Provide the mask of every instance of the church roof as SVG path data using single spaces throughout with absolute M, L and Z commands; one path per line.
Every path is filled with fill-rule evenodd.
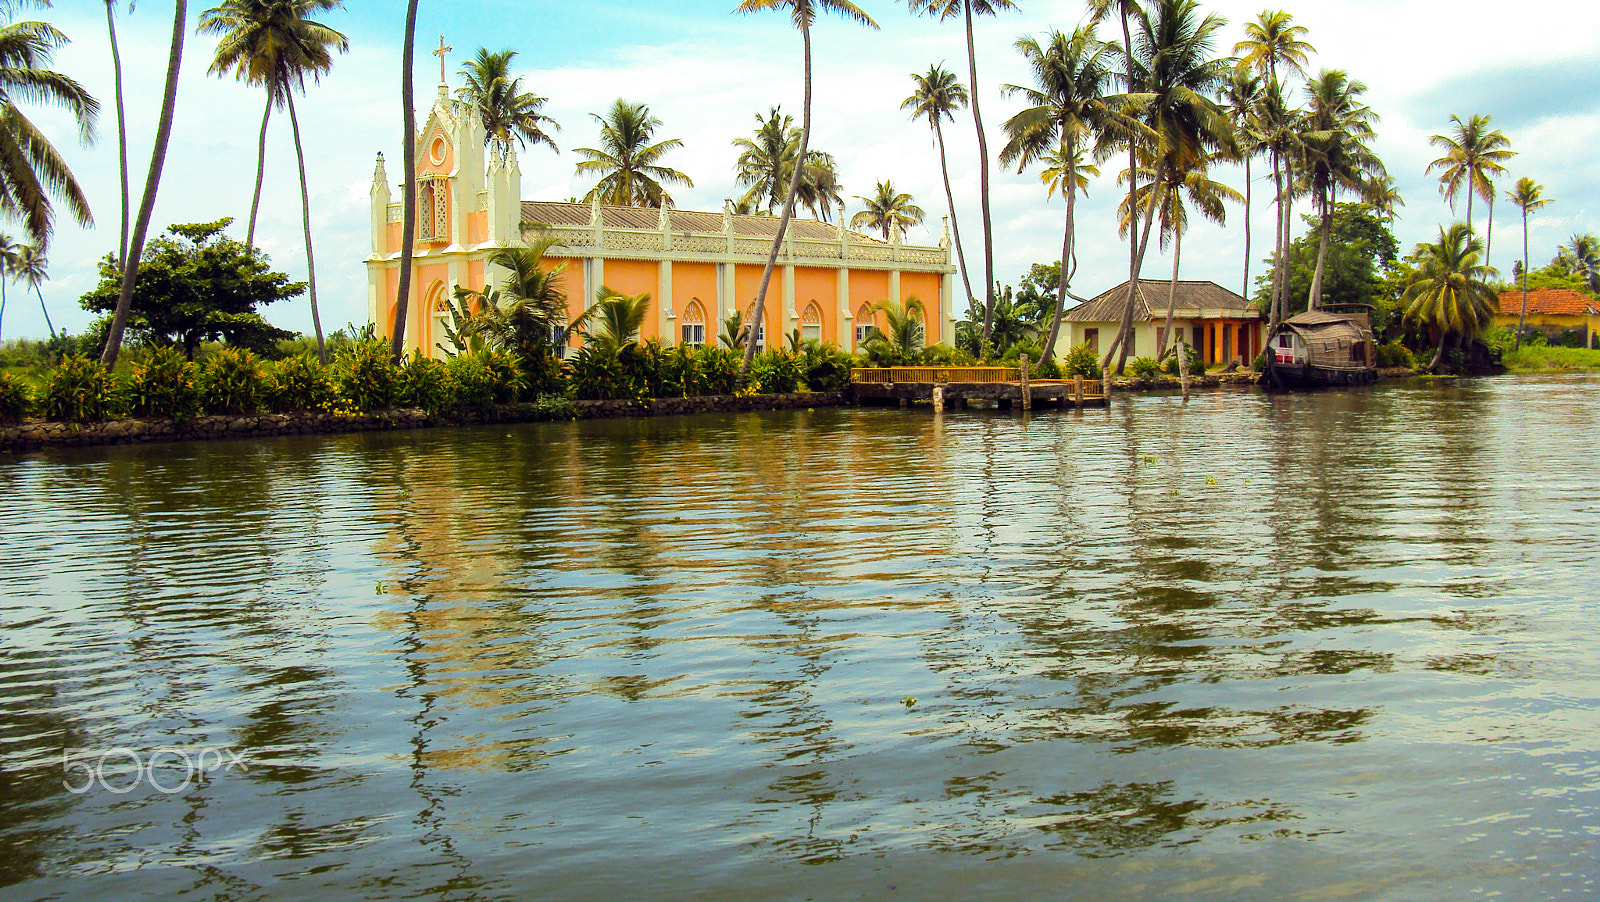
M 1175 318 L 1196 319 L 1204 315 L 1234 318 L 1253 318 L 1259 315 L 1254 303 L 1211 281 L 1178 281 L 1173 301 Z M 1125 282 L 1066 312 L 1067 320 L 1077 322 L 1116 322 L 1121 320 L 1129 283 Z M 1170 280 L 1148 280 L 1140 279 L 1136 296 L 1135 320 L 1149 320 L 1166 314 L 1168 296 L 1172 286 Z
M 522 201 L 522 222 L 529 225 L 539 224 L 560 228 L 583 228 L 592 226 L 593 205 L 585 203 L 534 201 Z M 659 231 L 661 211 L 657 208 L 622 206 L 601 204 L 600 208 L 602 227 L 611 229 Z M 724 231 L 724 214 L 720 212 L 703 212 L 668 209 L 669 227 L 675 233 L 723 235 Z M 771 238 L 776 235 L 779 216 L 731 214 L 734 236 Z M 787 232 L 795 237 L 816 240 L 839 240 L 838 226 L 813 219 L 792 218 Z M 852 231 L 849 238 L 852 244 L 887 244 L 878 238 Z

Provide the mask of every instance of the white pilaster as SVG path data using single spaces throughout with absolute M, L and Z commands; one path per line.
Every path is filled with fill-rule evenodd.
M 672 281 L 672 261 L 663 259 L 658 265 L 658 283 L 656 305 L 658 313 L 658 336 L 663 344 L 669 346 L 676 344 L 678 337 L 675 333 L 674 325 L 676 321 Z
M 786 335 L 791 331 L 798 327 L 798 316 L 796 305 L 795 266 L 791 263 L 785 265 L 783 269 L 782 298 L 784 317 L 783 321 L 784 325 L 783 331 Z
M 837 322 L 837 344 L 846 351 L 853 351 L 853 314 L 850 301 L 849 268 L 842 265 L 836 272 Z

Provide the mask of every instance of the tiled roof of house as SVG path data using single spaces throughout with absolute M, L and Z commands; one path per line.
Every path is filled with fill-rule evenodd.
M 1250 318 L 1258 317 L 1258 311 L 1252 302 L 1211 281 L 1178 281 L 1173 301 L 1175 318 L 1195 319 L 1202 311 L 1224 311 L 1229 317 Z M 1066 319 L 1076 322 L 1116 322 L 1121 320 L 1127 289 L 1127 281 L 1066 312 Z M 1172 283 L 1167 280 L 1150 280 L 1140 279 L 1136 297 L 1135 320 L 1149 320 L 1166 314 L 1168 296 Z
M 1570 289 L 1542 288 L 1529 290 L 1527 312 L 1531 314 L 1548 315 L 1566 315 L 1583 316 L 1587 311 L 1600 313 L 1600 304 L 1577 291 Z M 1519 316 L 1522 310 L 1522 291 L 1518 289 L 1501 293 L 1498 298 L 1500 315 Z
M 559 228 L 578 228 L 591 226 L 592 206 L 586 203 L 526 201 L 522 201 L 522 222 L 526 224 L 542 224 Z M 659 208 L 619 206 L 601 204 L 602 225 L 607 229 L 659 230 Z M 720 212 L 701 212 L 670 209 L 670 229 L 677 233 L 724 235 L 724 214 Z M 777 216 L 735 214 L 731 217 L 734 236 L 770 238 L 775 236 L 779 220 Z M 797 238 L 820 240 L 838 240 L 838 226 L 813 219 L 792 218 L 789 227 L 789 234 Z M 886 243 L 877 238 L 852 231 L 849 240 L 854 245 Z

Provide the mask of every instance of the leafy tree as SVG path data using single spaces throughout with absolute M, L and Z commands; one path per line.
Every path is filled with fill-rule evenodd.
M 672 203 L 672 199 L 662 184 L 692 187 L 693 181 L 683 173 L 659 163 L 666 154 L 682 146 L 682 140 L 675 138 L 654 142 L 655 134 L 662 124 L 661 120 L 651 115 L 648 106 L 642 103 L 629 103 L 619 97 L 604 117 L 591 114 L 600 125 L 600 148 L 578 148 L 575 152 L 586 159 L 575 167 L 579 174 L 601 173 L 600 181 L 584 197 L 585 202 L 599 200 L 604 203 L 627 206 L 658 207 Z
M 1328 226 L 1327 254 L 1323 279 L 1323 306 L 1357 303 L 1385 307 L 1384 276 L 1397 262 L 1398 244 L 1385 221 L 1370 205 L 1353 203 L 1334 204 L 1332 222 Z M 1317 237 L 1325 227 L 1320 217 L 1306 216 L 1307 233 L 1289 244 L 1286 252 L 1288 303 L 1284 318 L 1306 310 L 1322 242 Z M 1270 306 L 1278 269 L 1269 262 L 1269 270 L 1257 280 L 1256 301 L 1264 311 Z M 1384 324 L 1381 314 L 1374 321 L 1374 329 L 1381 332 Z
M 179 344 L 190 358 L 203 341 L 220 340 L 264 354 L 274 354 L 277 341 L 293 338 L 295 334 L 269 325 L 256 310 L 258 306 L 297 297 L 306 291 L 305 283 L 291 282 L 285 273 L 271 271 L 264 254 L 222 233 L 233 220 L 226 218 L 215 222 L 171 225 L 166 234 L 150 242 L 140 262 L 129 309 L 128 326 L 144 338 L 158 344 Z M 84 309 L 104 314 L 117 309 L 123 275 L 111 253 L 100 263 L 101 283 L 80 301 Z
M 484 141 L 500 159 L 508 159 L 514 142 L 523 146 L 545 144 L 553 150 L 559 150 L 545 129 L 560 130 L 559 124 L 539 111 L 548 99 L 521 89 L 521 79 L 512 76 L 509 70 L 517 52 L 509 48 L 494 54 L 480 47 L 475 58 L 463 65 L 460 71 L 465 83 L 457 94 L 478 117 L 484 129 Z

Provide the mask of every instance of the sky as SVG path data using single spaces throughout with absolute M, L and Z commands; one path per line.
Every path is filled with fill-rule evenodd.
M 1375 146 L 1407 200 L 1394 227 L 1403 249 L 1430 238 L 1455 218 L 1426 165 L 1439 155 L 1428 139 L 1449 129 L 1451 115 L 1490 114 L 1518 153 L 1497 185 L 1502 193 L 1523 175 L 1536 179 L 1554 202 L 1533 217 L 1529 232 L 1535 268 L 1572 235 L 1600 228 L 1600 2 L 1552 0 L 1524 7 L 1485 0 L 1282 0 L 1317 50 L 1310 68 L 1341 68 L 1368 85 L 1367 102 L 1381 116 Z M 438 89 L 440 35 L 451 48 L 446 65 L 450 89 L 460 87 L 459 67 L 479 47 L 514 49 L 524 88 L 548 97 L 561 154 L 542 147 L 522 153 L 524 199 L 562 200 L 586 193 L 593 181 L 576 175 L 573 148 L 597 144 L 596 119 L 618 97 L 645 104 L 684 145 L 665 161 L 693 178 L 695 187 L 672 191 L 678 208 L 714 210 L 743 191 L 733 178 L 734 138 L 752 133 L 756 115 L 780 104 L 798 120 L 802 98 L 800 37 L 780 13 L 736 14 L 734 1 L 420 0 L 415 81 L 422 115 Z M 359 0 L 319 18 L 348 36 L 351 49 L 298 105 L 306 147 L 319 301 L 326 330 L 365 320 L 369 198 L 375 156 L 383 151 L 398 182 L 402 129 L 399 84 L 404 5 L 400 0 Z M 882 178 L 911 194 L 929 217 L 906 241 L 936 244 L 947 207 L 928 126 L 899 110 L 912 88 L 911 74 L 940 62 L 967 82 L 964 38 L 958 23 L 910 16 L 903 2 L 858 0 L 882 27 L 874 32 L 830 15 L 815 26 L 814 146 L 837 157 L 851 214 Z M 56 326 L 79 332 L 92 318 L 77 302 L 97 282 L 97 262 L 117 244 L 119 198 L 111 65 L 102 3 L 72 0 L 42 14 L 73 41 L 56 53 L 54 68 L 80 81 L 103 104 L 97 144 L 80 147 L 72 123 L 59 111 L 23 105 L 67 158 L 89 198 L 97 223 L 87 230 L 61 215 L 49 250 L 51 277 L 41 292 Z M 232 235 L 244 238 L 263 97 L 258 91 L 207 73 L 216 40 L 191 30 L 207 2 L 191 4 L 174 129 L 152 226 L 235 217 Z M 1003 122 L 1022 108 L 1000 86 L 1028 81 L 1015 39 L 1078 26 L 1085 15 L 1083 0 L 1017 0 L 1020 10 L 977 21 L 978 98 L 991 155 L 1003 144 Z M 1017 172 L 991 164 L 996 281 L 1015 285 L 1031 263 L 1059 258 L 1065 205 L 1048 199 L 1035 171 Z M 172 6 L 147 0 L 119 15 L 135 204 L 149 161 L 172 26 Z M 286 117 L 273 116 L 258 238 L 275 268 L 306 278 L 294 153 Z M 1126 278 L 1127 252 L 1115 229 L 1116 166 L 1111 164 L 1078 204 L 1080 267 L 1072 290 L 1088 298 Z M 1182 277 L 1243 287 L 1245 210 L 1234 207 L 1225 226 L 1197 222 L 1183 241 Z M 976 132 L 969 114 L 945 126 L 956 207 L 976 292 L 982 284 Z M 38 300 L 11 284 L 0 336 L 44 337 L 46 329 Z M 1202 9 L 1227 19 L 1216 52 L 1226 55 L 1262 7 L 1261 0 L 1202 0 Z M 1254 166 L 1252 278 L 1262 271 L 1272 216 L 1265 166 Z M 1519 224 L 1509 203 L 1497 205 L 1492 262 L 1506 273 L 1521 249 Z M 304 297 L 263 308 L 268 319 L 282 327 L 310 333 L 310 309 Z M 1146 278 L 1168 278 L 1172 258 L 1153 247 L 1143 269 Z M 1215 176 L 1243 191 L 1244 170 L 1225 166 Z

